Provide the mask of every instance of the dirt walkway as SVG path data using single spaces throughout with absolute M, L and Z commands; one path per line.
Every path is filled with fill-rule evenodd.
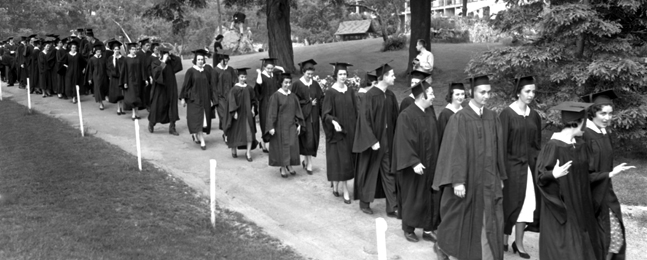
M 167 125 L 157 127 L 154 135 L 147 131 L 146 111 L 140 114 L 144 119 L 140 121 L 142 149 L 143 158 L 172 173 L 206 196 L 209 192 L 209 158 L 218 160 L 217 183 L 217 196 L 219 205 L 241 213 L 264 229 L 269 234 L 276 237 L 305 256 L 316 259 L 376 259 L 375 217 L 384 217 L 389 225 L 386 238 L 389 259 L 435 259 L 430 242 L 409 243 L 404 239 L 399 220 L 386 217 L 383 199 L 371 205 L 376 214 L 370 216 L 360 212 L 356 200 L 350 205 L 344 204 L 342 199 L 333 196 L 325 174 L 325 147 L 322 142 L 318 156 L 315 161 L 314 175 L 310 176 L 300 167 L 295 167 L 298 174 L 287 179 L 280 178 L 278 169 L 267 165 L 267 155 L 256 149 L 252 153 L 254 161 L 250 163 L 245 160 L 244 152 L 240 151 L 237 159 L 232 158 L 221 137 L 222 131 L 214 130 L 207 139 L 207 150 L 203 151 L 191 141 L 186 125 L 184 108 L 180 108 L 180 120 L 177 126 L 179 137 L 169 135 Z M 88 129 L 87 133 L 101 138 L 135 155 L 134 124 L 129 115 L 117 116 L 114 105 L 108 104 L 105 111 L 100 111 L 89 95 L 82 98 L 85 125 Z M 78 128 L 78 116 L 76 108 L 69 100 L 60 100 L 54 97 L 44 99 L 37 95 L 31 95 L 34 109 L 65 121 Z M 643 239 L 637 239 L 645 228 L 638 227 L 635 221 L 628 221 L 628 229 L 636 228 L 637 232 L 628 235 L 638 240 L 638 244 L 630 243 L 629 260 L 640 254 L 637 250 L 647 244 Z M 4 97 L 26 105 L 26 95 L 24 90 L 4 87 L 3 91 Z M 526 234 L 526 250 L 538 260 L 538 234 Z M 521 259 L 509 252 L 505 254 L 505 259 Z M 134 159 L 131 167 L 138 167 Z

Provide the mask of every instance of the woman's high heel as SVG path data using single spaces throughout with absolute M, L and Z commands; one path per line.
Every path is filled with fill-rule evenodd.
M 524 252 L 520 252 L 517 247 L 516 244 L 516 242 L 514 242 L 513 241 L 512 246 L 513 253 L 518 253 L 521 258 L 528 259 L 530 258 L 530 255 Z

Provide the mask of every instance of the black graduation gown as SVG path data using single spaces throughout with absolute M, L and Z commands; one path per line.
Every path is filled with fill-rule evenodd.
M 256 132 L 255 119 L 253 112 L 253 110 L 256 105 L 256 99 L 254 89 L 248 85 L 242 86 L 237 83 L 230 91 L 226 101 L 228 101 L 227 108 L 228 113 L 226 118 L 225 133 L 227 137 L 227 144 L 229 148 L 245 148 L 248 142 L 252 143 L 256 142 L 255 136 Z M 251 132 L 251 141 L 247 135 L 247 126 Z M 236 119 L 233 118 L 236 113 L 238 114 Z
M 442 221 L 438 227 L 438 245 L 444 252 L 461 260 L 482 259 L 481 231 L 485 229 L 492 254 L 495 259 L 503 259 L 503 211 L 501 182 L 506 179 L 504 155 L 504 146 L 501 126 L 496 113 L 484 107 L 482 117 L 478 115 L 469 105 L 451 117 L 447 126 L 440 150 L 433 182 L 433 188 L 442 192 L 440 210 Z M 464 198 L 457 197 L 454 193 L 452 184 L 461 183 L 465 184 L 466 194 Z
M 102 102 L 109 93 L 109 82 L 107 74 L 107 70 L 106 66 L 107 64 L 106 59 L 103 55 L 98 59 L 94 54 L 89 60 L 86 70 L 85 77 L 87 83 L 90 79 L 92 81 L 92 85 L 94 89 L 93 94 L 96 102 Z
M 64 60 L 63 64 L 67 65 L 66 69 L 65 80 L 65 95 L 69 97 L 76 97 L 76 86 L 78 85 L 80 89 L 80 94 L 84 93 L 83 74 L 83 70 L 85 67 L 85 61 L 78 52 L 74 56 L 69 53 L 67 53 Z
M 211 130 L 211 103 L 215 101 L 212 94 L 209 70 L 203 69 L 201 72 L 194 67 L 190 67 L 186 72 L 183 85 L 179 97 L 181 99 L 185 99 L 187 106 L 187 122 L 190 134 L 195 134 L 199 132 L 203 132 L 209 134 Z M 205 118 L 207 124 L 204 126 Z
M 280 78 L 280 74 L 274 73 L 272 79 L 264 74 L 261 74 L 262 79 L 262 83 L 255 86 L 254 89 L 259 105 L 260 126 L 263 133 L 267 131 L 266 126 L 267 111 L 269 104 L 269 97 L 273 94 L 280 88 L 280 84 L 278 80 Z M 262 141 L 266 142 L 269 140 L 264 140 Z
M 580 260 L 604 259 L 602 252 L 602 242 L 598 237 L 598 224 L 595 217 L 591 195 L 591 188 L 589 176 L 589 154 L 586 145 L 581 142 L 569 144 L 559 140 L 551 139 L 543 147 L 537 159 L 537 183 L 542 197 L 541 202 L 541 218 L 539 246 L 539 257 L 543 260 L 559 259 Z M 557 160 L 562 164 L 573 161 L 568 174 L 555 180 L 552 172 Z
M 113 55 L 106 59 L 106 69 L 109 82 L 108 101 L 111 103 L 116 103 L 124 99 L 124 91 L 122 83 L 120 80 L 121 75 L 121 71 L 124 67 L 125 58 L 122 56 L 115 60 L 115 56 Z
M 356 129 L 357 113 L 357 99 L 353 90 L 349 88 L 343 93 L 331 87 L 326 90 L 322 105 L 322 117 L 323 127 L 326 138 L 326 159 L 327 177 L 328 181 L 346 181 L 354 178 L 355 172 L 355 156 L 352 151 Z M 332 123 L 334 119 L 342 128 L 342 132 L 336 132 Z
M 451 110 L 447 108 L 444 108 L 441 112 L 438 117 L 439 139 L 442 142 L 444 136 L 444 132 L 451 116 L 453 116 L 455 113 Z
M 151 66 L 151 62 L 152 54 L 150 51 L 144 52 L 140 50 L 136 54 L 138 58 L 139 58 L 143 68 L 142 76 L 143 80 L 148 81 L 151 75 L 150 70 Z M 151 92 L 152 84 L 145 85 L 145 83 L 142 87 L 141 91 L 142 107 L 149 107 L 151 102 L 150 98 L 151 96 Z
M 56 62 L 54 70 L 54 84 L 53 89 L 55 93 L 60 94 L 65 94 L 65 83 L 66 67 L 64 66 L 66 57 L 68 52 L 64 47 L 59 49 L 55 49 L 56 57 Z
M 53 80 L 52 74 L 55 63 L 55 55 L 54 51 L 51 51 L 46 54 L 43 52 L 39 52 L 38 57 L 39 79 L 39 87 L 43 90 L 50 91 L 52 90 Z
M 522 209 L 526 193 L 527 179 L 529 166 L 534 180 L 536 173 L 535 169 L 537 156 L 541 148 L 541 118 L 537 112 L 531 109 L 529 115 L 525 117 L 516 113 L 510 106 L 502 110 L 499 116 L 503 132 L 504 154 L 506 165 L 507 180 L 504 183 L 503 196 L 504 218 L 504 234 L 510 235 Z M 538 210 L 536 210 L 535 217 L 536 224 L 538 224 Z M 536 205 L 539 205 L 539 196 L 536 195 Z M 538 194 L 538 189 L 535 189 L 535 194 Z
M 29 68 L 29 74 L 30 86 L 31 90 L 35 89 L 36 88 L 40 88 L 40 73 L 39 69 L 38 60 L 39 55 L 41 52 L 41 50 L 36 48 L 32 48 L 31 50 L 31 54 L 28 59 L 27 64 Z
M 354 199 L 369 203 L 378 198 L 386 198 L 386 196 L 380 175 L 381 163 L 385 155 L 391 161 L 390 155 L 386 152 L 391 150 L 396 122 L 399 112 L 397 99 L 392 91 L 388 89 L 384 92 L 379 87 L 372 87 L 362 99 L 362 105 L 361 112 L 358 116 L 356 129 L 353 146 L 353 153 L 359 153 L 356 168 Z M 379 141 L 381 148 L 375 151 L 370 148 Z M 391 171 L 390 164 L 386 168 Z M 389 172 L 384 172 L 381 174 L 392 174 Z M 389 212 L 393 211 L 388 209 L 386 210 Z
M 266 119 L 268 131 L 264 135 L 269 135 L 270 144 L 269 153 L 269 166 L 282 166 L 299 165 L 300 161 L 299 154 L 299 141 L 297 133 L 297 127 L 301 125 L 301 131 L 303 131 L 303 115 L 297 99 L 294 93 L 285 94 L 278 91 L 270 97 L 268 109 L 268 118 Z M 271 129 L 275 130 L 274 136 L 268 134 Z
M 394 136 L 392 167 L 392 171 L 399 173 L 398 182 L 399 187 L 398 200 L 399 216 L 402 220 L 403 226 L 419 228 L 430 231 L 433 224 L 434 208 L 432 186 L 439 146 L 435 113 L 430 108 L 423 111 L 415 103 L 401 112 L 398 119 Z M 420 175 L 414 172 L 412 168 L 421 163 L 425 167 L 424 174 Z
M 406 96 L 401 102 L 400 107 L 399 113 L 400 111 L 400 113 L 406 109 L 406 108 L 415 103 L 415 99 L 410 96 Z
M 298 99 L 305 120 L 304 124 L 305 128 L 302 135 L 299 136 L 299 153 L 302 155 L 316 156 L 319 145 L 320 135 L 320 128 L 321 106 L 323 96 L 323 92 L 320 86 L 316 81 L 312 80 L 312 84 L 309 86 L 305 85 L 301 80 L 296 80 L 292 86 L 292 90 Z M 312 105 L 312 100 L 316 100 L 316 105 Z
M 180 58 L 174 55 L 169 55 L 169 59 L 163 64 L 160 59 L 154 59 L 151 64 L 153 83 L 150 111 L 148 118 L 150 124 L 154 124 L 159 123 L 164 124 L 177 121 L 179 120 L 178 109 L 178 94 L 176 76 L 175 74 L 182 71 L 182 64 Z
M 618 219 L 622 230 L 622 234 L 625 239 L 624 243 L 619 253 L 613 255 L 613 260 L 621 260 L 625 259 L 626 247 L 626 242 L 625 229 L 622 217 L 621 207 L 618 199 L 614 191 L 611 178 L 609 178 L 609 174 L 613 169 L 613 160 L 614 156 L 613 147 L 610 134 L 606 134 L 598 133 L 591 129 L 586 128 L 582 137 L 589 149 L 590 154 L 589 161 L 589 171 L 594 172 L 590 175 L 591 179 L 591 185 L 592 197 L 595 215 L 599 225 L 599 237 L 603 242 L 603 255 L 607 255 L 611 239 L 610 222 L 609 211 L 612 211 Z M 590 121 L 586 124 L 593 124 Z
M 136 56 L 134 57 L 124 56 L 124 65 L 122 69 L 120 69 L 120 84 L 122 87 L 126 87 L 124 93 L 124 104 L 130 107 L 136 107 L 140 108 L 144 107 L 144 89 L 145 81 L 144 75 L 146 75 L 141 59 Z
M 221 131 L 226 124 L 225 121 L 228 113 L 227 108 L 227 97 L 231 88 L 234 86 L 237 81 L 237 73 L 232 67 L 228 66 L 224 70 L 217 66 L 213 70 L 212 77 L 212 81 L 214 85 L 214 94 L 216 101 L 216 108 L 219 120 L 219 128 Z
M 32 54 L 27 50 L 29 49 L 27 45 L 21 44 L 17 47 L 16 60 L 16 68 L 18 80 L 21 87 L 25 87 L 27 82 L 29 67 L 27 64 L 27 60 L 30 54 Z

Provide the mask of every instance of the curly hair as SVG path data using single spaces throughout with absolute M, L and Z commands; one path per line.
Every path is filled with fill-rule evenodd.
M 596 116 L 597 112 L 601 111 L 605 106 L 612 106 L 609 104 L 597 104 L 590 106 L 587 110 L 587 117 L 590 121 L 591 120 Z
M 459 89 L 452 89 L 449 91 L 448 92 L 445 98 L 445 99 L 447 103 L 452 103 L 452 98 L 454 94 L 454 90 L 461 90 Z M 465 94 L 466 98 L 467 96 L 467 91 L 465 90 L 463 90 Z

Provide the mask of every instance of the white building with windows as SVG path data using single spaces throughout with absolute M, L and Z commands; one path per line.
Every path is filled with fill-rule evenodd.
M 491 17 L 501 11 L 506 9 L 506 3 L 502 0 L 468 0 L 467 7 L 467 16 L 472 17 Z M 463 0 L 433 0 L 431 10 L 432 17 L 441 17 L 462 16 L 462 8 Z M 405 24 L 410 24 L 411 15 L 409 2 L 406 1 L 404 11 L 400 15 L 403 19 Z

